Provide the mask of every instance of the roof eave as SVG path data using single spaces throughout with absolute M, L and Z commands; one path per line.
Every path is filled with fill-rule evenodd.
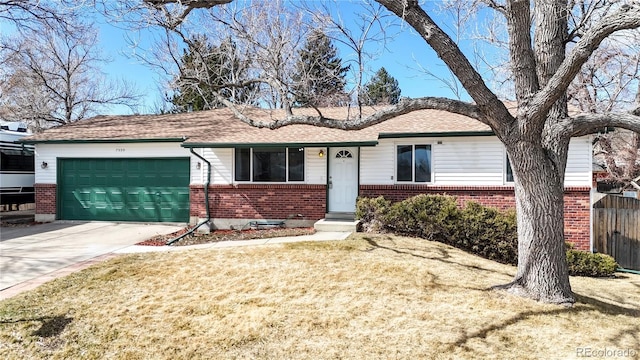
M 245 148 L 249 147 L 253 148 L 276 147 L 339 147 L 356 146 L 365 147 L 378 145 L 378 141 L 354 141 L 352 142 L 294 142 L 260 143 L 226 143 L 204 142 L 183 143 L 181 146 L 187 148 Z
M 429 137 L 460 137 L 483 136 L 495 136 L 494 132 L 490 130 L 485 130 L 483 131 L 463 131 L 441 132 L 423 132 L 401 133 L 379 133 L 379 139 L 402 138 Z
M 26 140 L 20 139 L 20 141 L 26 144 L 40 144 L 44 143 L 51 144 L 71 144 L 94 143 L 155 143 L 178 142 L 182 142 L 187 139 L 183 137 L 178 138 L 163 138 L 141 139 L 62 139 L 40 140 Z

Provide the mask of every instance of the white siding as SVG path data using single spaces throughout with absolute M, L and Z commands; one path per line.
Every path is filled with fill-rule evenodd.
M 211 184 L 222 185 L 231 184 L 233 177 L 233 149 L 223 148 L 198 148 L 193 150 L 211 163 Z M 204 184 L 206 181 L 206 164 L 202 162 L 199 158 L 193 156 L 191 162 L 191 184 Z M 202 163 L 199 169 L 197 169 L 197 165 L 198 161 Z
M 360 151 L 360 183 L 363 185 L 390 185 L 394 184 L 395 165 L 395 149 L 393 139 L 380 139 L 378 145 L 374 147 L 362 147 Z
M 573 138 L 570 143 L 569 148 L 565 178 L 565 186 L 592 186 L 592 147 L 590 137 L 582 137 L 580 138 Z
M 133 158 L 190 157 L 189 150 L 181 147 L 179 143 L 126 143 L 98 144 L 79 143 L 75 144 L 36 144 L 35 167 L 36 173 L 35 182 L 41 184 L 55 184 L 57 171 L 57 158 Z M 41 165 L 45 161 L 48 165 L 46 169 L 42 169 Z
M 360 185 L 389 185 L 395 183 L 395 144 L 432 144 L 432 179 L 434 185 L 460 185 L 464 186 L 487 185 L 504 185 L 505 157 L 504 147 L 496 137 L 462 137 L 460 138 L 427 138 L 381 139 L 376 147 L 362 147 L 360 151 Z M 181 147 L 179 143 L 140 143 L 80 144 L 37 144 L 35 157 L 36 171 L 35 182 L 42 184 L 56 184 L 56 158 L 116 158 L 191 157 L 191 184 L 203 184 L 205 180 L 205 163 L 197 169 L 198 158 L 190 154 L 189 150 Z M 570 142 L 565 182 L 565 186 L 591 186 L 591 142 L 589 137 L 575 138 Z M 233 184 L 233 148 L 206 148 L 194 150 L 212 163 L 212 184 Z M 327 148 L 305 148 L 305 184 L 326 184 L 327 159 L 328 153 Z M 45 170 L 40 167 L 43 161 L 49 164 Z M 324 150 L 325 157 L 318 157 L 320 149 Z
M 195 156 L 191 156 L 190 163 L 190 184 L 202 184 L 205 180 L 205 176 L 206 164 L 200 159 Z M 195 152 L 201 156 L 205 157 L 209 162 L 210 160 L 205 156 L 203 156 L 208 149 L 194 149 Z
M 232 184 L 233 174 L 233 149 L 225 148 L 199 148 L 193 150 L 210 162 L 212 168 L 211 173 L 211 184 L 220 185 Z M 197 163 L 202 161 L 193 155 L 192 159 L 191 184 L 204 184 L 206 181 L 206 164 L 201 164 L 201 168 L 197 170 Z
M 481 185 L 503 185 L 504 152 L 502 144 L 494 137 L 468 137 L 466 138 L 442 138 L 436 141 L 432 147 L 433 164 L 432 169 L 432 178 L 435 185 L 462 185 L 466 186 Z
M 425 138 L 381 139 L 376 147 L 361 147 L 360 183 L 364 185 L 386 185 L 395 184 L 395 146 L 399 144 L 432 144 L 432 185 L 478 186 L 490 186 L 503 185 L 506 168 L 506 155 L 504 147 L 496 137 L 470 137 L 444 138 Z M 575 138 L 570 143 L 565 186 L 591 186 L 591 143 L 589 137 Z
M 305 179 L 307 184 L 326 184 L 327 166 L 328 152 L 326 148 L 305 148 Z M 317 154 L 319 154 L 320 150 L 323 150 L 325 156 L 321 157 Z

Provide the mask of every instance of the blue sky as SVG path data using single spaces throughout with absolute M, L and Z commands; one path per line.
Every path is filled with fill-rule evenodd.
M 440 96 L 449 97 L 455 97 L 452 91 L 442 82 L 426 75 L 419 68 L 426 68 L 430 71 L 444 77 L 449 77 L 447 69 L 426 42 L 422 39 L 405 23 L 402 27 L 397 29 L 397 36 L 387 43 L 387 49 L 376 58 L 369 61 L 367 65 L 371 73 L 384 66 L 390 74 L 398 80 L 404 97 Z M 161 103 L 163 78 L 154 70 L 130 56 L 133 50 L 129 46 L 126 40 L 127 35 L 132 36 L 125 30 L 110 24 L 104 19 L 99 19 L 98 24 L 100 31 L 100 45 L 105 53 L 113 60 L 103 68 L 108 77 L 115 79 L 124 79 L 134 84 L 140 93 L 144 95 L 141 107 L 135 112 L 148 113 L 156 110 L 157 105 Z M 345 1 L 337 2 L 345 20 L 349 22 L 349 12 L 357 8 L 353 2 Z M 108 114 L 127 114 L 133 112 L 126 107 L 114 106 L 108 110 Z M 147 39 L 151 34 L 151 29 L 140 33 L 135 33 L 134 37 L 141 36 L 142 47 L 149 46 Z M 346 60 L 351 54 L 349 49 L 336 44 L 339 48 L 341 57 Z M 433 11 L 431 15 L 439 22 L 445 22 Z M 434 7 L 436 2 L 427 2 L 425 6 Z
M 386 51 L 368 63 L 372 73 L 383 65 L 390 74 L 398 80 L 402 91 L 402 96 L 409 97 L 435 96 L 454 97 L 453 93 L 440 81 L 429 77 L 419 70 L 420 65 L 441 76 L 449 76 L 446 68 L 424 40 L 417 36 L 405 23 L 402 28 L 398 28 L 398 35 L 388 42 Z M 125 79 L 135 85 L 140 93 L 144 94 L 143 103 L 137 112 L 144 113 L 153 112 L 157 104 L 161 102 L 162 94 L 161 89 L 163 78 L 152 69 L 130 56 L 132 50 L 125 39 L 127 35 L 126 31 L 110 24 L 104 19 L 99 20 L 101 44 L 104 51 L 113 61 L 104 67 L 104 71 L 110 78 L 119 79 Z M 125 107 L 112 107 L 108 112 L 112 114 L 124 114 L 133 112 Z M 145 42 L 150 35 L 150 30 L 133 35 L 142 41 L 142 47 L 149 45 Z M 347 12 L 354 6 L 347 1 L 339 3 L 341 7 L 345 7 L 343 15 L 347 21 L 349 16 Z M 346 59 L 351 55 L 349 49 L 339 46 L 340 56 Z

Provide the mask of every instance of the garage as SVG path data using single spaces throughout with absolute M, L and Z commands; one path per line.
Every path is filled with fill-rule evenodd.
M 190 165 L 189 158 L 58 158 L 57 168 L 59 183 L 57 197 L 58 218 L 64 220 L 134 221 L 139 222 L 189 222 L 189 201 Z

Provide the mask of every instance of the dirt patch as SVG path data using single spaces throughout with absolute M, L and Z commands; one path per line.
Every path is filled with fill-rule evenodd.
M 28 227 L 36 225 L 43 224 L 42 222 L 35 222 L 32 216 L 31 218 L 19 219 L 14 219 L 4 220 L 0 221 L 0 227 Z
M 213 231 L 209 234 L 201 234 L 195 233 L 187 236 L 172 244 L 175 246 L 181 246 L 203 244 L 224 241 L 232 241 L 292 236 L 309 235 L 315 233 L 315 229 L 311 228 L 273 228 L 269 229 L 257 229 L 235 230 L 217 230 Z M 184 234 L 191 229 L 185 228 L 173 233 L 165 235 L 160 235 L 136 244 L 136 245 L 153 246 L 164 246 L 167 242 Z

